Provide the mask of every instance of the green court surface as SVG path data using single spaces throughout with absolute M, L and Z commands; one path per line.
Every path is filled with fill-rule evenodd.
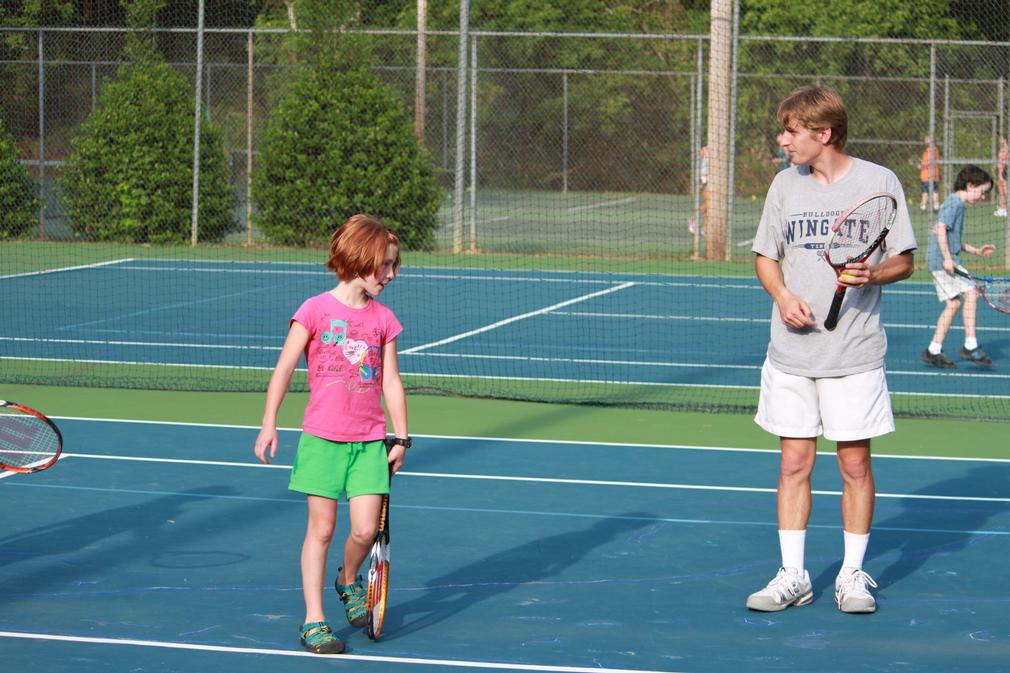
M 757 427 L 749 415 L 692 413 L 659 410 L 470 399 L 431 395 L 413 395 L 408 398 L 411 434 L 587 441 L 599 443 L 622 442 L 777 449 L 777 440 Z M 263 393 L 221 393 L 67 388 L 24 385 L 4 385 L 2 396 L 36 407 L 53 416 L 131 419 L 259 426 L 264 402 Z M 883 454 L 943 456 L 966 458 L 1010 458 L 1006 441 L 1007 423 L 898 418 L 896 433 L 874 440 L 874 451 Z M 284 402 L 279 420 L 280 427 L 298 428 L 308 394 L 291 392 Z

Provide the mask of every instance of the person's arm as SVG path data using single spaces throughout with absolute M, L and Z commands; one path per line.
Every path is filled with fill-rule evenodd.
M 946 223 L 938 221 L 936 225 L 936 233 L 938 248 L 943 259 L 943 268 L 949 274 L 954 273 L 954 262 L 949 248 Z
M 966 243 L 961 247 L 966 251 L 977 256 L 986 257 L 991 256 L 996 249 L 996 246 L 988 243 L 978 247 Z
M 912 251 L 907 251 L 887 258 L 879 264 L 868 266 L 867 285 L 885 285 L 903 280 L 911 276 L 914 271 L 914 255 Z
M 277 416 L 300 356 L 304 351 L 309 339 L 309 332 L 303 325 L 293 321 L 269 383 L 264 413 L 259 434 L 255 442 L 254 452 L 258 459 L 267 464 L 275 457 L 277 446 Z M 266 454 L 269 447 L 269 456 Z
M 786 287 L 780 264 L 775 260 L 760 254 L 755 254 L 755 269 L 757 277 L 766 291 L 777 305 L 780 314 L 784 323 L 795 328 L 811 327 L 815 325 L 810 308 L 804 300 L 794 294 Z
M 383 355 L 383 396 L 393 428 L 394 436 L 401 438 L 408 438 L 408 430 L 406 398 L 399 370 L 396 343 L 394 339 L 385 345 Z M 389 449 L 388 460 L 391 465 L 394 474 L 401 468 L 405 455 L 406 448 L 398 444 Z

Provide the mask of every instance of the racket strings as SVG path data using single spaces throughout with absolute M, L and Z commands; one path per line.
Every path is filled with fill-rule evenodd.
M 29 467 L 45 463 L 59 450 L 59 439 L 50 426 L 42 420 L 33 416 L 7 412 L 0 415 L 0 463 L 16 467 Z
M 984 290 L 985 296 L 989 303 L 1003 311 L 1010 312 L 1010 281 L 998 280 L 988 285 Z
M 877 239 L 889 221 L 894 210 L 893 202 L 889 199 L 881 198 L 869 202 L 851 212 L 828 243 L 828 255 L 832 262 L 841 265 L 850 260 L 859 258 Z

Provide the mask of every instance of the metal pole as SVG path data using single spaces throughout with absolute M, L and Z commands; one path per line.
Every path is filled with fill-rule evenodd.
M 463 252 L 464 226 L 464 203 L 466 158 L 465 154 L 466 118 L 467 58 L 469 11 L 469 0 L 460 0 L 460 17 L 457 76 L 456 142 L 453 218 L 453 253 Z
M 950 86 L 949 75 L 945 75 L 944 88 L 944 118 L 943 122 L 944 130 L 944 155 L 949 161 L 952 157 L 953 137 L 953 126 L 951 118 L 950 101 Z M 951 185 L 949 179 L 945 181 L 947 184 L 947 190 L 949 193 Z
M 201 127 L 203 48 L 204 11 L 204 0 L 199 0 L 198 11 L 196 70 L 194 123 L 193 170 L 193 183 L 191 229 L 191 245 L 196 246 L 198 242 L 198 228 L 200 173 L 200 147 Z
M 477 211 L 476 199 L 477 187 L 476 163 L 477 157 L 476 151 L 477 137 L 477 77 L 478 73 L 477 56 L 477 38 L 473 37 L 471 43 L 471 61 L 470 65 L 471 79 L 470 140 L 470 234 L 469 248 L 471 253 L 477 253 L 477 229 L 476 225 Z
M 562 164 L 563 192 L 567 194 L 568 188 L 569 154 L 569 119 L 568 114 L 569 110 L 568 101 L 568 74 L 567 71 L 563 73 L 563 129 Z
M 41 239 L 46 239 L 46 223 L 45 219 L 46 197 L 45 166 L 46 157 L 45 146 L 45 83 L 44 60 L 44 32 L 40 29 L 38 33 L 38 100 L 39 154 L 39 176 L 40 188 L 39 233 Z
M 442 70 L 442 163 L 441 163 L 443 171 L 448 168 L 448 107 L 449 103 L 448 98 L 448 70 Z
M 696 132 L 697 144 L 694 168 L 695 172 L 694 181 L 692 187 L 695 203 L 695 210 L 697 217 L 693 239 L 693 258 L 698 260 L 700 252 L 700 237 L 703 221 L 701 212 L 702 198 L 700 191 L 700 149 L 704 142 L 703 100 L 704 92 L 704 39 L 698 39 L 696 89 L 695 101 L 696 107 Z
M 939 176 L 936 172 L 939 168 L 935 163 L 936 155 L 931 147 L 936 145 L 936 42 L 930 42 L 929 47 L 929 135 L 930 147 L 926 148 L 929 152 L 929 179 L 934 175 Z M 926 180 L 929 186 L 926 207 L 931 207 L 933 202 L 933 180 Z M 946 147 L 946 132 L 943 136 L 944 147 Z
M 252 201 L 253 141 L 253 124 L 254 80 L 253 33 L 250 29 L 247 36 L 247 116 L 246 133 L 247 137 L 246 166 L 246 245 L 251 247 L 253 240 Z
M 425 135 L 426 99 L 426 0 L 417 0 L 417 43 L 415 97 L 415 133 L 422 145 Z

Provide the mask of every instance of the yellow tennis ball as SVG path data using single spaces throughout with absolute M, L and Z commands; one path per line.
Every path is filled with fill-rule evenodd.
M 839 275 L 840 280 L 841 279 L 850 280 L 855 280 L 856 277 L 845 273 L 843 273 Z

